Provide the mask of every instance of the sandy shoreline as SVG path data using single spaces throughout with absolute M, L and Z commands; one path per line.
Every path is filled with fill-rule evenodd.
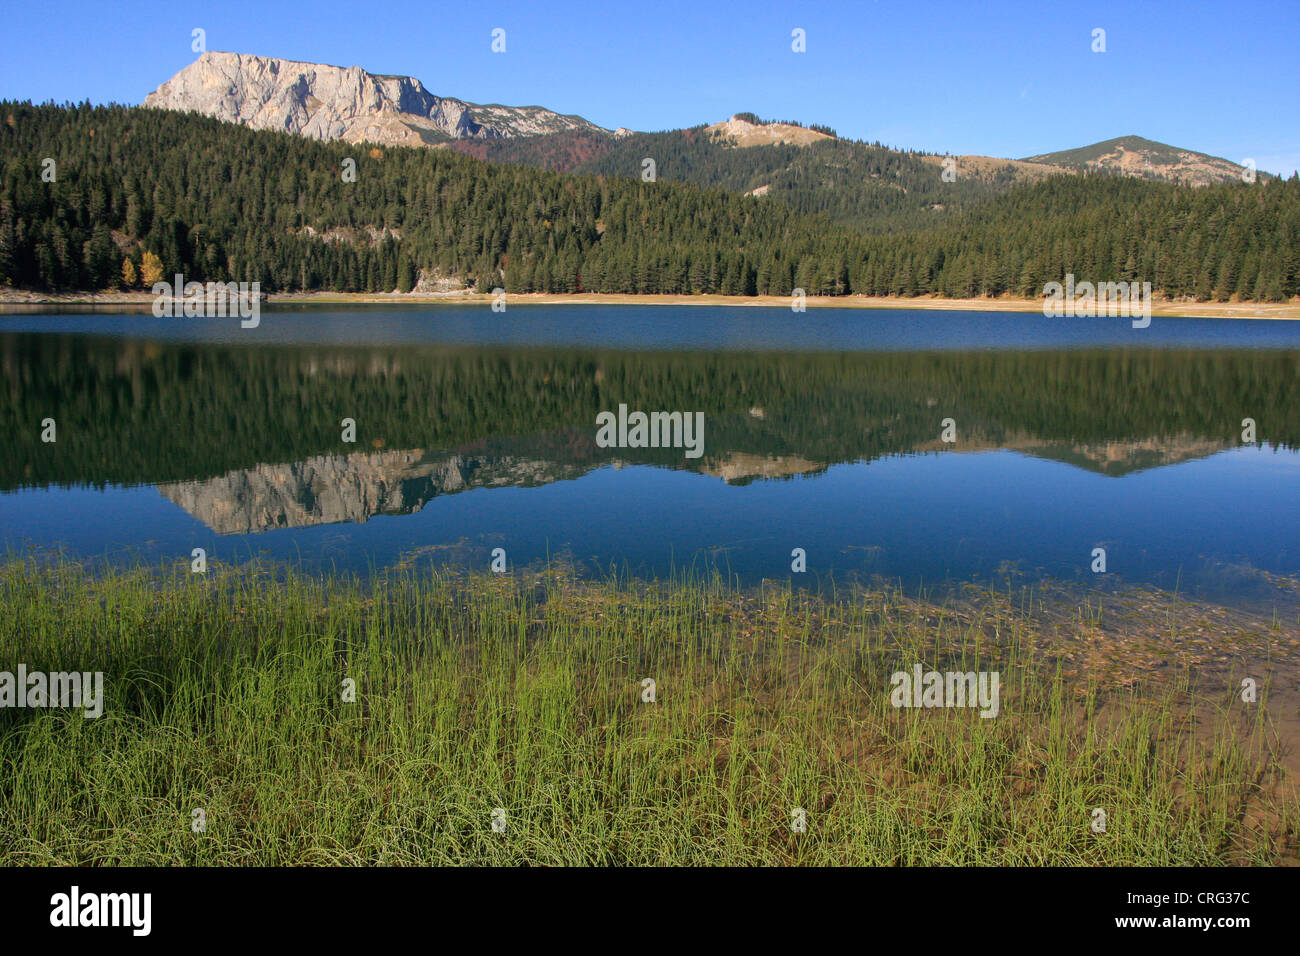
M 551 305 L 694 305 L 790 308 L 791 299 L 786 296 L 575 294 L 507 294 L 507 306 L 536 304 Z M 896 297 L 843 296 L 839 297 L 807 297 L 807 308 L 1042 312 L 1042 300 L 1013 297 L 988 298 Z M 278 307 L 304 305 L 489 305 L 494 299 L 489 295 L 454 293 L 321 293 L 280 293 L 266 296 L 262 307 L 273 311 Z M 5 289 L 0 290 L 0 312 L 48 311 L 51 307 L 74 306 L 101 306 L 133 312 L 149 312 L 155 297 L 149 292 L 110 292 L 44 293 Z M 1281 303 L 1207 302 L 1156 300 L 1152 305 L 1153 316 L 1300 320 L 1300 298 Z

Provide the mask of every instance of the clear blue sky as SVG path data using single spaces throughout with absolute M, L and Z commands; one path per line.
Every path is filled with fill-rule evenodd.
M 310 3 L 57 0 L 23 4 L 7 0 L 0 37 L 0 98 L 134 103 L 193 59 L 191 29 L 205 28 L 208 49 L 271 55 L 416 76 L 435 94 L 579 114 L 603 126 L 655 130 L 713 122 L 739 111 L 833 125 L 841 135 L 930 151 L 1018 157 L 1134 134 L 1240 161 L 1252 157 L 1261 169 L 1288 175 L 1300 166 L 1300 0 L 1136 2 L 937 2 L 885 0 L 848 2 L 589 2 L 585 0 L 406 2 L 399 0 L 316 0 Z M 506 29 L 507 53 L 491 53 L 491 30 Z M 807 53 L 791 52 L 791 30 L 806 30 Z M 1093 28 L 1106 29 L 1106 53 L 1091 52 Z

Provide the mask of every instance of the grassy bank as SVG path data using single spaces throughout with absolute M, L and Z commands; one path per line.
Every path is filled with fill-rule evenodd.
M 104 716 L 94 720 L 68 710 L 0 709 L 0 864 L 1099 864 L 1258 864 L 1296 861 L 1300 803 L 1278 760 L 1268 710 L 1240 704 L 1230 686 L 1196 688 L 1186 672 L 1122 687 L 1085 678 L 1067 681 L 1036 639 L 1034 617 L 1002 602 L 961 614 L 885 591 L 864 591 L 833 602 L 781 588 L 741 593 L 719 582 L 577 582 L 558 572 L 525 579 L 403 573 L 369 584 L 312 581 L 286 571 L 214 570 L 203 576 L 147 569 L 91 575 L 74 566 L 40 567 L 19 559 L 0 566 L 0 669 L 104 671 Z M 889 701 L 889 675 L 919 663 L 937 670 L 998 671 L 1001 691 L 998 717 L 984 720 L 972 709 L 897 709 Z M 191 832 L 193 809 L 206 813 L 206 833 Z M 356 680 L 356 702 L 341 700 L 344 678 Z M 790 829 L 795 809 L 806 811 L 806 833 Z M 1106 832 L 1092 831 L 1095 808 L 1106 810 Z M 644 678 L 656 681 L 656 701 L 642 701 Z M 505 833 L 491 827 L 496 808 L 504 811 Z

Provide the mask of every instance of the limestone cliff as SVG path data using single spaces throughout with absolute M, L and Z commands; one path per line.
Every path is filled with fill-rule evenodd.
M 364 141 L 390 145 L 427 145 L 452 139 L 490 139 L 540 135 L 574 129 L 603 130 L 579 117 L 562 115 L 539 107 L 486 106 L 432 94 L 414 77 L 372 74 L 359 67 L 342 67 L 226 52 L 206 52 L 145 98 L 144 107 L 195 112 L 258 129 L 289 131 L 320 140 Z

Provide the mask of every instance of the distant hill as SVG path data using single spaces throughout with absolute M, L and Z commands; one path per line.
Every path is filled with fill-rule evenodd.
M 962 212 L 1017 185 L 1037 182 L 1051 175 L 1070 175 L 1070 171 L 1054 166 L 977 156 L 954 157 L 956 178 L 950 182 L 942 179 L 944 156 L 894 149 L 880 144 L 841 139 L 815 126 L 747 121 L 741 113 L 722 123 L 663 132 L 611 135 L 589 130 L 572 130 L 528 138 L 450 141 L 440 146 L 487 161 L 531 166 L 566 173 L 582 173 L 640 179 L 645 159 L 654 159 L 656 179 L 689 183 L 782 202 L 801 214 L 822 214 L 837 223 L 870 233 L 894 232 L 945 224 Z
M 907 231 L 942 224 L 1015 187 L 1034 184 L 1050 177 L 1098 172 L 1195 186 L 1241 184 L 1243 167 L 1207 154 L 1174 148 L 1132 135 L 1077 149 L 1013 160 L 980 155 L 953 156 L 955 178 L 946 182 L 941 174 L 950 157 L 837 138 L 820 127 L 764 122 L 743 113 L 713 125 L 653 133 L 624 133 L 617 137 L 598 131 L 575 129 L 547 135 L 507 140 L 449 142 L 441 145 L 484 160 L 533 166 L 563 172 L 639 178 L 645 158 L 654 158 L 657 178 L 686 182 L 779 201 L 804 214 L 824 214 L 837 223 L 870 233 Z M 1259 180 L 1273 178 L 1261 171 Z
M 1130 135 L 1078 148 L 1027 157 L 1025 162 L 1044 164 L 1075 170 L 1102 171 L 1150 179 L 1171 181 L 1194 185 L 1202 185 L 1241 182 L 1244 167 L 1224 159 L 1199 152 L 1184 149 Z M 1268 173 L 1258 173 L 1259 179 L 1270 178 Z

